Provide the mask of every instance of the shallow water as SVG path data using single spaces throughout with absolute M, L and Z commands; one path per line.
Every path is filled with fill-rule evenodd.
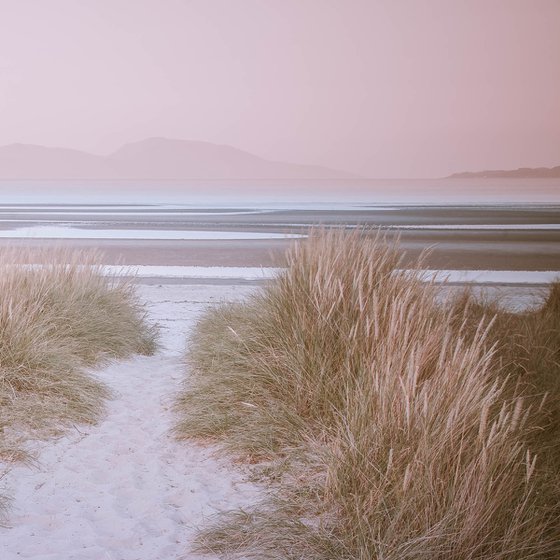
M 311 180 L 203 181 L 0 181 L 0 203 L 9 204 L 23 203 L 28 204 L 48 203 L 69 204 L 175 204 L 217 207 L 237 206 L 283 208 L 309 207 L 314 208 L 341 208 L 355 205 L 418 204 L 462 205 L 467 204 L 498 204 L 502 205 L 523 204 L 560 204 L 560 179 L 441 179 Z
M 102 182 L 0 182 L 0 246 L 41 247 L 53 243 L 79 249 L 97 248 L 105 252 L 105 264 L 248 267 L 281 266 L 285 249 L 293 242 L 290 237 L 307 233 L 310 227 L 384 228 L 387 235 L 398 236 L 410 262 L 429 249 L 426 265 L 433 269 L 505 270 L 547 271 L 560 269 L 560 180 L 438 179 L 415 181 L 341 181 L 297 183 L 265 182 L 254 183 Z

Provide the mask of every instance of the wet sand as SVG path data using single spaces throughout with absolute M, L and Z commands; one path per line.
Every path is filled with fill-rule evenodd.
M 525 207 L 513 206 L 389 206 L 371 208 L 364 206 L 354 209 L 336 208 L 328 209 L 212 208 L 181 207 L 111 206 L 103 207 L 95 206 L 88 210 L 88 206 L 72 207 L 41 205 L 17 206 L 0 205 L 0 228 L 21 227 L 32 224 L 66 223 L 78 226 L 85 224 L 89 227 L 135 228 L 140 227 L 163 229 L 238 229 L 256 228 L 260 231 L 283 231 L 318 225 L 332 226 L 338 225 L 393 226 L 403 225 L 504 224 L 560 224 L 560 205 L 538 205 Z
M 560 206 L 510 207 L 392 207 L 383 210 L 364 207 L 351 210 L 317 210 L 303 209 L 258 211 L 248 208 L 192 208 L 132 207 L 95 207 L 65 208 L 60 206 L 36 205 L 30 208 L 20 204 L 17 209 L 0 206 L 0 229 L 11 230 L 22 227 L 56 225 L 95 231 L 100 229 L 125 230 L 130 229 L 163 232 L 170 230 L 236 231 L 282 233 L 307 233 L 310 227 L 396 227 L 386 232 L 389 237 L 400 235 L 401 244 L 407 255 L 407 262 L 412 261 L 429 248 L 426 265 L 435 269 L 554 270 L 560 270 L 560 230 L 546 229 L 546 224 L 560 224 Z M 0 247 L 27 247 L 36 248 L 53 245 L 83 249 L 102 249 L 106 264 L 132 264 L 210 266 L 282 266 L 284 252 L 294 240 L 281 239 L 233 240 L 229 239 L 189 240 L 150 239 L 144 240 L 102 239 L 53 240 L 29 238 L 0 239 Z M 429 226 L 469 225 L 474 227 L 488 224 L 497 225 L 510 224 L 512 229 L 491 231 L 483 230 L 432 230 Z M 419 225 L 428 229 L 398 231 L 398 226 Z M 537 224 L 542 230 L 516 230 L 515 225 L 530 226 Z
M 19 247 L 40 248 L 54 245 L 76 249 L 100 249 L 104 255 L 103 261 L 107 264 L 132 264 L 208 266 L 282 266 L 284 252 L 294 241 L 275 240 L 239 241 L 226 240 L 184 241 L 152 240 L 59 240 L 55 242 L 47 240 L 1 239 L 0 247 Z M 429 268 L 440 269 L 529 270 L 560 270 L 560 235 L 550 236 L 546 239 L 520 241 L 498 240 L 487 241 L 481 240 L 462 241 L 454 239 L 452 233 L 444 241 L 440 238 L 415 240 L 402 236 L 401 245 L 406 252 L 406 261 L 411 262 L 425 250 L 430 250 L 425 262 Z

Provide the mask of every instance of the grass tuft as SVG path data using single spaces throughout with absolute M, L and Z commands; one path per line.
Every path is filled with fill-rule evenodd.
M 47 250 L 33 255 L 18 251 L 5 250 L 0 253 L 0 459 L 5 463 L 26 458 L 21 444 L 28 438 L 47 436 L 73 423 L 93 423 L 100 417 L 108 390 L 104 385 L 87 372 L 87 368 L 114 358 L 121 358 L 135 353 L 152 354 L 156 349 L 156 329 L 147 325 L 145 315 L 130 283 L 102 276 L 98 254 L 57 250 Z M 32 266 L 27 263 L 31 260 L 36 263 Z
M 536 311 L 512 314 L 491 303 L 480 303 L 467 293 L 453 302 L 438 303 L 436 286 L 420 281 L 418 272 L 399 273 L 402 254 L 398 246 L 371 232 L 314 232 L 307 242 L 295 245 L 287 255 L 288 269 L 248 302 L 214 309 L 201 320 L 191 341 L 187 362 L 192 373 L 176 405 L 180 418 L 177 436 L 217 441 L 236 456 L 261 466 L 270 483 L 270 498 L 249 512 L 232 512 L 201 532 L 197 545 L 204 550 L 258 558 L 407 559 L 444 560 L 557 558 L 560 553 L 558 419 L 560 328 L 560 287 L 554 284 L 546 303 Z

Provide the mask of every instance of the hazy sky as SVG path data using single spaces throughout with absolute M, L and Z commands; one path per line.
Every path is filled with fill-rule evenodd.
M 230 144 L 271 159 L 328 165 L 375 177 L 441 176 L 457 170 L 560 165 L 560 0 L 0 0 L 0 144 L 19 142 L 70 147 L 106 154 L 124 143 L 156 135 Z

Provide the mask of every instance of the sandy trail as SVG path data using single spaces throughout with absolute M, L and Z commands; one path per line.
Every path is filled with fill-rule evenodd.
M 245 296 L 252 288 L 238 286 L 142 286 L 139 291 L 147 302 L 150 316 L 161 324 L 164 349 L 154 357 L 135 357 L 126 361 L 116 362 L 98 371 L 97 375 L 114 391 L 114 398 L 108 402 L 106 417 L 96 426 L 81 426 L 57 441 L 37 444 L 38 462 L 33 468 L 18 466 L 11 471 L 4 482 L 13 497 L 9 528 L 0 529 L 0 559 L 5 560 L 27 559 L 52 560 L 170 560 L 195 557 L 189 550 L 194 528 L 215 512 L 246 505 L 255 500 L 259 489 L 244 481 L 240 472 L 214 454 L 213 450 L 174 441 L 169 432 L 174 420 L 169 405 L 183 378 L 181 358 L 185 337 L 201 312 L 213 301 L 238 299 Z

